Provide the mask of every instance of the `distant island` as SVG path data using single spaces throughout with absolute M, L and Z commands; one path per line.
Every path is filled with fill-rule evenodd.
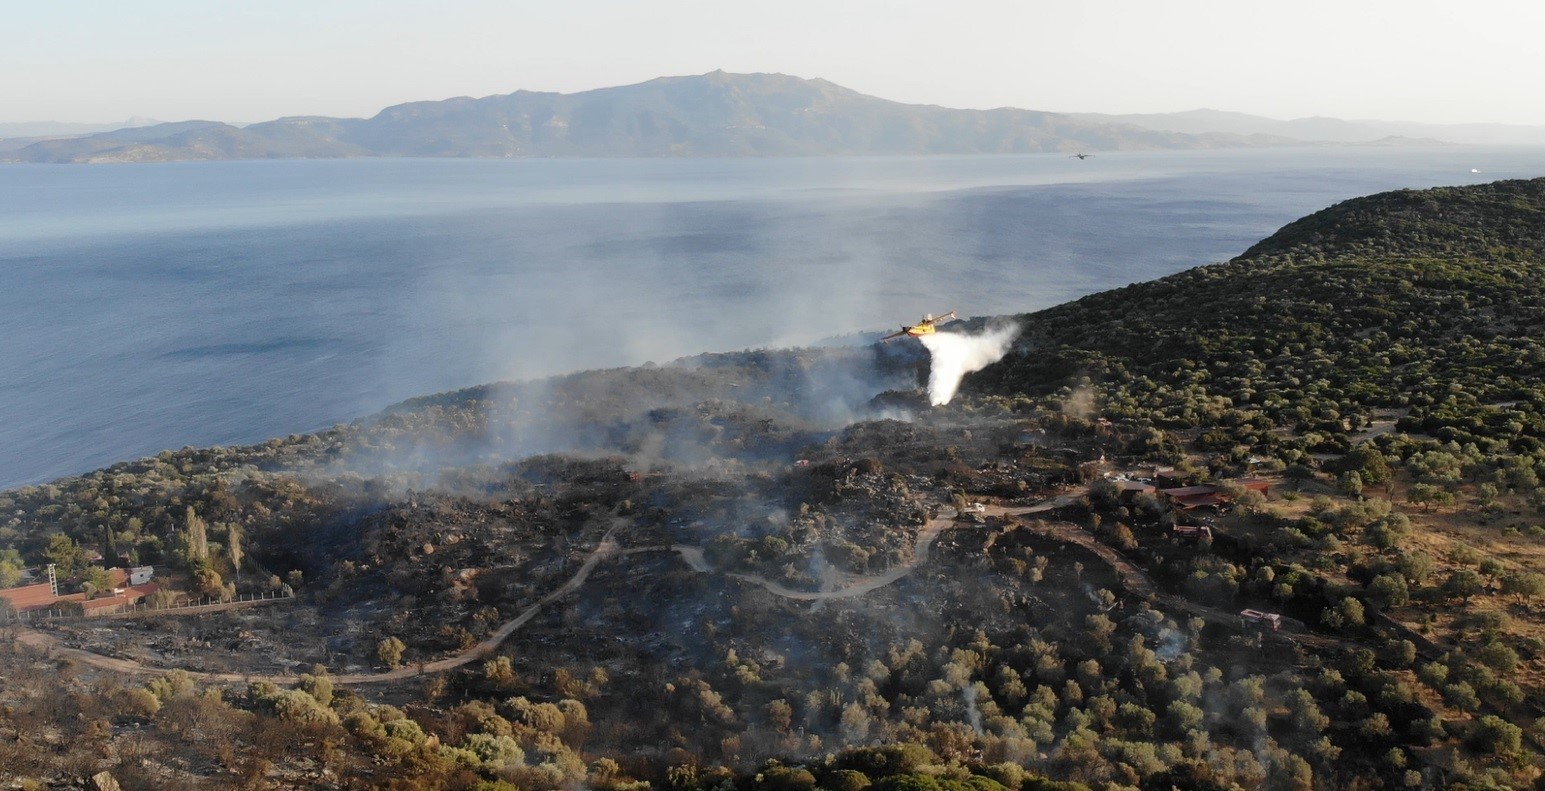
M 1209 109 L 1143 114 L 1063 113 L 1013 108 L 977 110 L 900 103 L 862 94 L 825 80 L 774 74 L 736 74 L 717 71 L 700 75 L 662 77 L 642 83 L 566 94 L 520 90 L 510 94 L 405 103 L 389 107 L 369 119 L 297 116 L 248 125 L 202 120 L 162 123 L 137 117 L 117 128 L 110 124 L 0 123 L 0 162 L 61 163 L 114 163 L 219 160 L 388 157 L 483 158 L 564 157 L 777 157 L 782 156 L 1011 154 L 1318 145 L 1545 145 L 1545 127 L 1481 123 L 1444 125 L 1315 117 L 1286 120 Z
M 521 91 L 505 95 L 407 103 L 387 108 L 371 118 L 289 117 L 242 127 L 213 121 L 167 123 L 68 138 L 41 140 L 17 147 L 0 145 L 0 160 L 42 163 L 144 162 L 288 158 L 401 157 L 729 157 L 849 155 L 1010 154 L 1104 150 L 1192 149 L 1300 144 L 1299 140 L 1275 135 L 1220 133 L 1192 134 L 1158 130 L 1110 120 L 1084 120 L 1065 114 L 1019 109 L 968 110 L 900 103 L 864 95 L 821 79 L 805 79 L 779 74 L 734 74 L 719 71 L 697 76 L 664 77 L 638 84 L 567 94 Z

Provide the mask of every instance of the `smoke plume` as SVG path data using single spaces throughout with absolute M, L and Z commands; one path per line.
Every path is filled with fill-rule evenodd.
M 931 357 L 931 370 L 928 388 L 931 404 L 937 406 L 949 403 L 955 395 L 964 376 L 998 361 L 1005 355 L 1019 331 L 1019 326 L 1010 324 L 989 328 L 978 334 L 952 333 L 941 332 L 920 337 L 921 343 L 929 350 Z
M 967 707 L 967 713 L 971 727 L 979 737 L 984 735 L 982 724 L 982 716 L 977 706 L 978 691 L 976 684 L 969 684 L 962 690 L 962 695 Z

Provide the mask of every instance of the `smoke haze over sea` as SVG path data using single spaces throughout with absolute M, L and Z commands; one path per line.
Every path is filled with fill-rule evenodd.
M 111 166 L 0 165 L 0 487 L 39 481 L 185 445 L 246 443 L 350 420 L 402 399 L 489 381 L 670 359 L 700 352 L 809 343 L 848 333 L 889 330 L 926 312 L 956 309 L 964 317 L 1024 312 L 1235 255 L 1288 221 L 1345 198 L 1389 189 L 1538 175 L 1545 167 L 1540 150 L 1446 148 L 1114 153 L 1081 162 L 1056 153 L 1039 156 L 740 160 L 290 161 Z

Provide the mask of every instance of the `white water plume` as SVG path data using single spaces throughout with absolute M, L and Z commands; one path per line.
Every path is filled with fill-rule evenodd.
M 928 389 L 931 404 L 937 406 L 949 403 L 955 395 L 965 375 L 982 369 L 1001 359 L 1008 351 L 1019 330 L 1017 325 L 1009 324 L 989 328 L 978 334 L 940 332 L 921 336 L 918 340 L 930 351 L 931 367 Z

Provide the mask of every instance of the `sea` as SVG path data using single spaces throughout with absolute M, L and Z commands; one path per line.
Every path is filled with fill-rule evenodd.
M 1293 219 L 1348 198 L 1382 191 L 1545 176 L 1545 148 L 1321 147 L 1173 152 L 1103 152 L 1083 160 L 1062 155 L 744 159 L 314 160 L 105 165 L 0 165 L 0 488 L 40 482 L 181 446 L 251 443 L 359 418 L 403 399 L 492 381 L 528 379 L 583 369 L 660 363 L 697 353 L 833 342 L 914 322 L 928 312 L 981 316 L 1030 312 L 1095 292 L 1231 258 Z

